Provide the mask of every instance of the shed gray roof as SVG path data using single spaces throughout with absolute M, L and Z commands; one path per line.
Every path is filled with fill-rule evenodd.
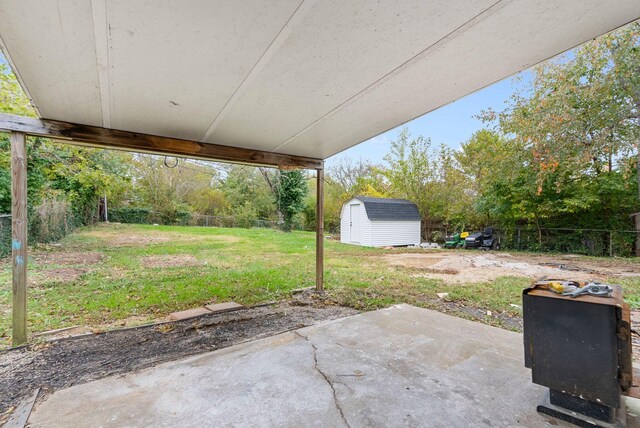
M 413 203 L 407 200 L 403 199 L 377 198 L 357 196 L 356 199 L 360 200 L 364 205 L 369 220 L 374 221 L 420 221 L 421 217 L 417 206 Z

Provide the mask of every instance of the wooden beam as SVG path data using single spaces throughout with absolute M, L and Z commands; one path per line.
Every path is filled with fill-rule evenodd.
M 220 145 L 199 142 L 98 127 L 51 120 L 41 119 L 5 114 L 0 114 L 0 130 L 21 132 L 30 135 L 50 138 L 76 144 L 138 152 L 169 155 L 192 158 L 267 166 L 304 168 L 309 169 L 322 168 L 323 161 L 319 159 Z
M 317 191 L 316 214 L 316 292 L 323 292 L 324 288 L 324 168 L 317 168 Z
M 11 147 L 11 158 L 12 180 L 11 192 L 12 198 L 12 270 L 13 278 L 12 282 L 13 300 L 12 310 L 13 314 L 13 323 L 12 338 L 13 346 L 17 346 L 27 342 L 27 172 L 26 137 L 24 133 L 18 132 L 12 132 L 10 137 Z

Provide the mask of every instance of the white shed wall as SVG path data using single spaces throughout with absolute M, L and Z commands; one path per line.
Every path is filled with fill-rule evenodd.
M 421 221 L 371 221 L 372 231 L 372 246 L 376 247 L 383 246 L 416 245 L 421 243 Z
M 371 232 L 372 228 L 372 223 L 367 216 L 364 204 L 359 200 L 354 198 L 343 205 L 341 213 L 341 242 L 343 243 L 366 246 L 372 246 L 372 236 Z M 351 205 L 359 205 L 359 209 L 353 219 L 354 226 L 360 228 L 360 239 L 353 241 L 351 235 L 352 228 L 351 223 Z
M 384 246 L 416 245 L 421 243 L 421 221 L 370 221 L 367 215 L 364 203 L 355 198 L 345 203 L 342 208 L 341 215 L 341 242 L 355 245 L 379 247 Z M 351 233 L 354 228 L 359 228 L 360 239 L 351 236 Z M 360 207 L 355 209 L 353 218 L 352 220 L 350 211 L 352 205 L 357 205 Z M 353 221 L 354 227 L 350 224 Z

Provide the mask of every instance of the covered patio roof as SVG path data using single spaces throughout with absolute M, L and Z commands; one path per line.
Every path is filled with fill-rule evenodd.
M 417 0 L 372 2 L 332 0 L 230 1 L 189 0 L 185 1 L 51 0 L 21 0 L 0 2 L 0 37 L 3 51 L 41 118 L 90 126 L 322 160 L 421 115 L 640 17 L 640 2 L 633 0 L 606 2 L 598 0 Z
M 26 136 L 33 135 L 110 148 L 261 165 L 316 169 L 316 290 L 323 290 L 323 160 L 374 136 L 640 17 L 639 0 L 596 0 L 405 0 L 401 1 L 333 0 L 217 0 L 17 0 L 0 2 L 0 46 L 40 118 L 0 114 L 0 130 L 11 132 L 12 200 L 13 342 L 16 346 L 27 341 L 27 205 Z

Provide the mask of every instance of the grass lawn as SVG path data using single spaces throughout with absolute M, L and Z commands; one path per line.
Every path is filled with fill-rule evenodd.
M 149 319 L 165 316 L 174 311 L 200 306 L 209 303 L 233 300 L 246 305 L 288 298 L 292 289 L 314 286 L 315 234 L 307 232 L 285 233 L 268 229 L 245 229 L 124 225 L 113 224 L 81 229 L 64 239 L 59 246 L 48 246 L 31 252 L 29 260 L 29 292 L 28 312 L 30 333 L 76 325 L 109 326 L 139 323 Z M 439 308 L 438 292 L 449 292 L 448 299 L 461 307 L 481 308 L 505 316 L 520 316 L 520 309 L 510 305 L 520 303 L 521 290 L 531 282 L 527 278 L 501 277 L 490 283 L 450 285 L 436 279 L 416 277 L 417 270 L 405 267 L 392 267 L 382 259 L 383 254 L 400 251 L 357 247 L 327 240 L 325 253 L 326 287 L 330 297 L 340 304 L 366 310 L 403 302 L 425 307 Z M 0 346 L 9 344 L 11 323 L 11 276 L 10 261 L 6 259 L 0 262 L 0 315 Z M 640 307 L 640 278 L 618 279 L 624 287 L 627 299 L 636 307 Z M 501 317 L 488 317 L 485 322 L 502 325 Z

